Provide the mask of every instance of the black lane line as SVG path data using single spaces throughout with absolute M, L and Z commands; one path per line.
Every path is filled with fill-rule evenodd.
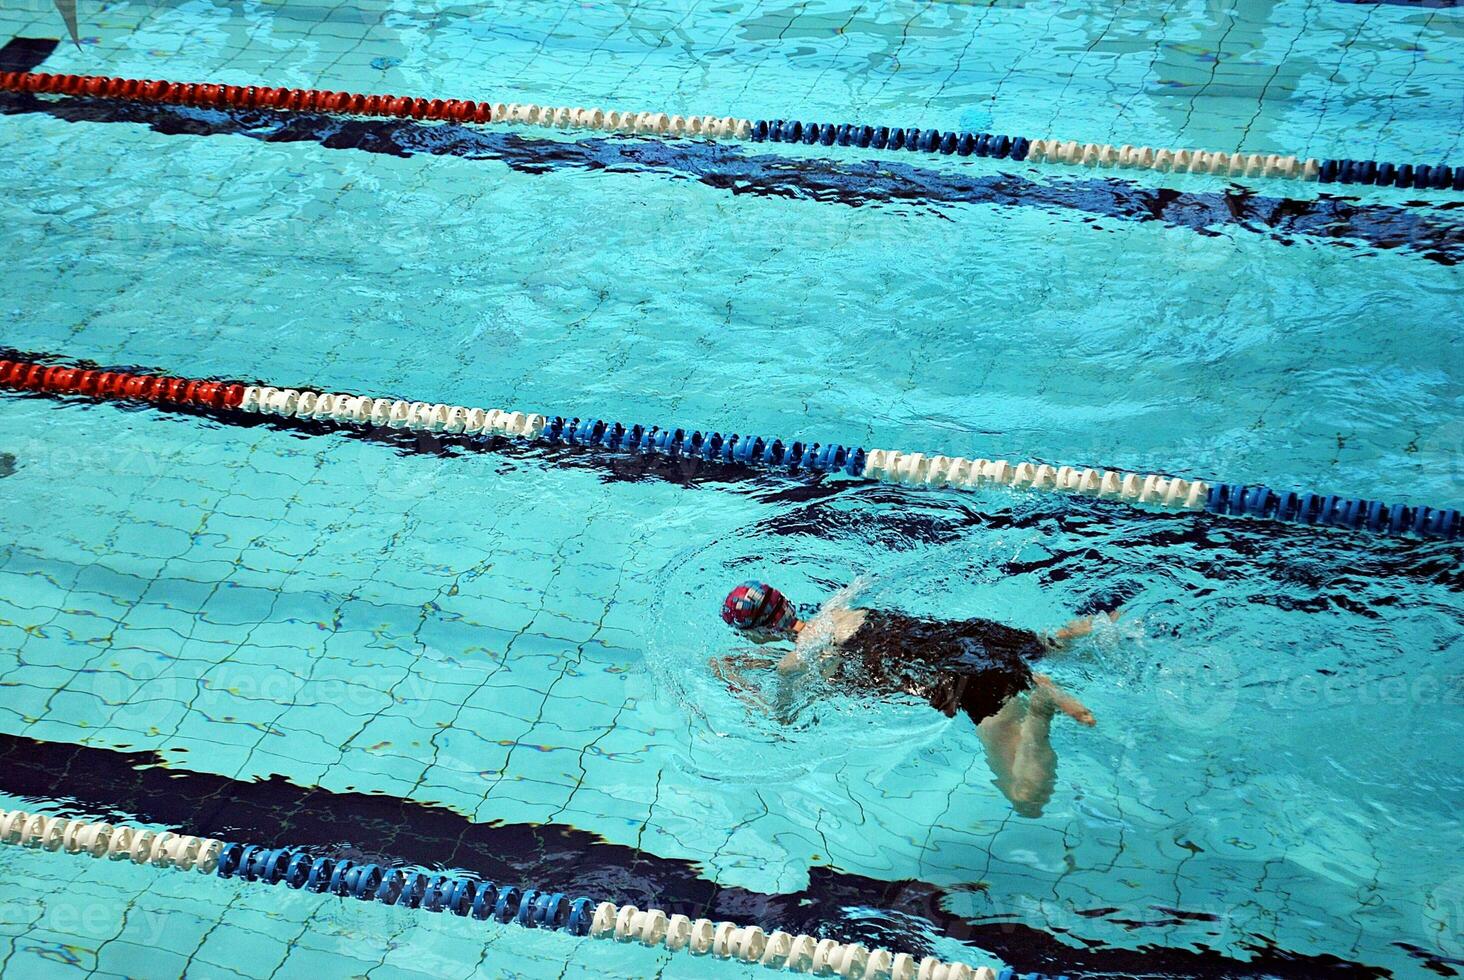
M 1233 229 L 1267 236 L 1281 244 L 1308 243 L 1347 248 L 1402 249 L 1439 264 L 1454 265 L 1464 258 L 1464 222 L 1452 216 L 1464 203 L 1419 201 L 1410 206 L 1365 204 L 1327 195 L 1310 200 L 1269 197 L 1238 187 L 1222 192 L 1192 192 L 1144 187 L 1116 177 L 1033 180 L 1019 175 L 943 172 L 892 160 L 843 161 L 763 155 L 734 144 L 595 136 L 571 141 L 526 138 L 514 132 L 397 120 L 353 119 L 266 110 L 201 109 L 85 97 L 41 97 L 20 93 L 0 93 L 0 114 L 46 114 L 70 122 L 139 123 L 165 135 L 249 137 L 267 142 L 312 142 L 329 149 L 354 150 L 404 157 L 425 153 L 500 162 L 522 173 L 543 174 L 558 170 L 600 170 L 623 173 L 657 173 L 739 194 L 840 204 L 851 207 L 880 206 L 944 215 L 941 205 L 990 205 L 1087 214 L 1098 231 L 1097 218 L 1139 223 L 1153 221 L 1212 237 Z
M 15 37 L 5 43 L 0 49 L 0 72 L 32 72 L 41 66 L 59 44 L 59 39 Z
M 1314 555 L 1319 540 L 1324 540 L 1337 578 L 1397 578 L 1464 592 L 1464 567 L 1458 560 L 1459 542 L 1373 536 L 1365 532 L 1219 517 L 1208 513 L 1148 511 L 1108 501 L 1053 495 L 1013 497 L 1011 510 L 986 513 L 959 499 L 958 489 L 945 492 L 840 475 L 775 473 L 741 464 L 520 440 L 498 435 L 454 435 L 226 410 L 0 389 L 5 396 L 63 402 L 88 411 L 109 407 L 126 412 L 147 412 L 164 421 L 200 420 L 235 428 L 262 427 L 295 435 L 345 438 L 388 446 L 399 455 L 450 458 L 486 454 L 593 473 L 606 483 L 660 481 L 684 488 L 722 488 L 781 506 L 780 512 L 758 521 L 749 531 L 754 536 L 856 537 L 897 552 L 919 544 L 951 544 L 987 530 L 1031 529 L 1080 539 L 1038 563 L 1013 560 L 1001 566 L 1008 574 L 1038 573 L 1044 585 L 1072 578 L 1074 568 L 1090 569 L 1092 541 L 1102 537 L 1105 547 L 1142 554 L 1173 549 L 1191 552 L 1192 567 L 1217 581 L 1261 573 L 1293 581 L 1296 555 Z M 149 365 L 116 365 L 0 346 L 0 359 L 63 364 L 91 370 L 167 376 L 171 372 Z M 1322 611 L 1335 604 L 1369 615 L 1366 605 L 1350 603 L 1341 586 L 1322 597 L 1264 600 L 1300 612 Z M 1092 611 L 1112 606 L 1111 593 L 1133 592 L 1132 583 L 1111 582 L 1089 601 Z M 234 378 L 205 377 L 199 379 L 262 385 Z M 410 401 L 415 399 L 387 391 L 378 397 Z
M 1244 963 L 1213 950 L 1146 946 L 1140 951 L 1091 945 L 1074 947 L 1035 927 L 1007 920 L 1000 912 L 969 922 L 943 909 L 950 891 L 916 880 L 888 882 L 821 867 L 810 868 L 810 886 L 796 893 L 772 894 L 713 884 L 691 860 L 664 858 L 565 824 L 478 824 L 449 808 L 382 795 L 332 791 L 299 785 L 277 775 L 263 781 L 237 781 L 218 775 L 167 767 L 160 753 L 97 748 L 0 734 L 0 791 L 34 802 L 57 802 L 77 813 L 117 822 L 157 823 L 191 834 L 276 847 L 300 847 L 387 864 L 467 870 L 499 883 L 523 884 L 684 914 L 862 942 L 866 945 L 928 953 L 932 935 L 967 941 L 1027 970 L 1137 978 L 1379 978 L 1388 972 L 1327 954 L 1309 955 L 1288 951 L 1257 935 L 1235 944 L 1251 955 Z M 1231 928 L 1211 913 L 1156 906 L 1138 923 L 1109 907 L 1080 911 L 1083 918 L 1107 918 L 1131 928 L 1214 921 L 1217 942 Z

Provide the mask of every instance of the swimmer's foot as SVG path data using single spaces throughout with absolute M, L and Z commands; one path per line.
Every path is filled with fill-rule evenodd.
M 1050 713 L 1054 710 L 1059 710 L 1079 723 L 1089 727 L 1096 726 L 1096 719 L 1090 710 L 1078 700 L 1067 694 L 1055 685 L 1051 678 L 1044 674 L 1034 674 L 1035 685 L 1029 698 L 1029 708 L 1035 710 L 1044 710 Z

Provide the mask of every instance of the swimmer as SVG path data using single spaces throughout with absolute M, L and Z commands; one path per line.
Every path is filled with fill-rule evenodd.
M 1021 816 L 1038 817 L 1054 791 L 1057 759 L 1049 738 L 1050 722 L 1058 711 L 1089 727 L 1097 724 L 1091 711 L 1046 676 L 1031 669 L 1031 663 L 1093 631 L 1094 617 L 1082 617 L 1047 635 L 980 619 L 949 621 L 920 618 L 889 610 L 832 607 L 807 620 L 785 595 L 766 583 L 750 581 L 734 588 L 723 603 L 722 619 L 756 644 L 790 642 L 795 646 L 780 660 L 752 657 L 727 657 L 711 661 L 712 670 L 737 694 L 748 689 L 737 668 L 775 669 L 783 677 L 816 670 L 824 679 L 846 689 L 914 695 L 949 717 L 963 710 L 975 724 L 998 787 Z

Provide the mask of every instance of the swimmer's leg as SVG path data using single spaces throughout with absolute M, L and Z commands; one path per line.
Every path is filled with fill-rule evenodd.
M 1022 736 L 1022 727 L 1026 712 L 1026 707 L 1021 698 L 1013 697 L 1006 701 L 998 712 L 977 722 L 977 731 L 984 748 L 987 761 L 995 777 L 994 783 L 1002 793 L 1015 803 L 1012 794 L 1013 775 L 1018 749 Z
M 1022 817 L 1038 817 L 1054 792 L 1057 758 L 1050 742 L 1050 723 L 1059 707 L 1050 687 L 1038 685 L 1024 704 L 1020 697 L 1009 698 L 997 714 L 979 721 L 977 728 L 995 778 L 994 783 Z
M 1041 815 L 1043 806 L 1050 801 L 1055 789 L 1057 756 L 1050 742 L 1050 722 L 1059 705 L 1047 689 L 1039 684 L 1029 696 L 1027 710 L 1021 724 L 1019 738 L 1011 769 L 1010 792 L 1004 791 L 1013 804 L 1014 809 L 1020 816 L 1037 817 Z

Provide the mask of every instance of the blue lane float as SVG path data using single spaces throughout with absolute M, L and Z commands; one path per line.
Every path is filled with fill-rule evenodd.
M 312 892 L 470 918 L 566 932 L 579 936 L 589 935 L 596 903 L 587 897 L 571 898 L 562 893 L 498 885 L 471 877 L 451 875 L 315 855 L 306 851 L 229 842 L 221 846 L 215 872 L 220 878 L 234 878 Z
M 534 887 L 501 886 L 471 877 L 313 855 L 308 851 L 229 842 L 218 845 L 215 875 L 312 892 L 473 919 L 621 941 L 639 940 L 643 945 L 714 956 L 798 972 L 880 980 L 1019 980 L 1011 967 L 1001 971 L 890 952 L 827 939 L 740 926 L 608 903 Z M 1038 973 L 1022 975 L 1021 980 L 1049 980 Z
M 855 477 L 888 478 L 896 482 L 933 482 L 928 467 L 910 479 L 903 479 L 896 465 L 891 473 L 870 473 L 864 448 L 790 442 L 758 436 L 647 427 L 593 418 L 555 417 L 547 421 L 541 433 L 545 441 L 629 453 L 646 453 L 749 465 L 792 473 L 802 470 L 813 474 L 842 472 Z M 1218 484 L 1208 485 L 1202 508 L 1212 514 L 1256 518 L 1286 523 L 1361 529 L 1379 533 L 1453 539 L 1464 529 L 1459 509 L 1408 505 L 1314 493 L 1278 492 L 1261 485 Z M 1036 465 L 1024 486 L 1082 492 L 1085 481 L 1101 491 L 1105 476 L 1115 471 L 1083 471 L 1053 466 L 1051 477 L 1045 484 Z M 989 482 L 1023 486 L 1018 467 L 1011 467 L 1011 478 L 1000 479 L 1001 461 L 975 460 L 982 472 L 975 480 L 989 477 Z M 1151 478 L 1146 475 L 1132 481 L 1140 487 Z M 1118 495 L 1122 494 L 1123 474 L 1117 474 Z M 1083 480 L 1083 473 L 1098 474 L 1095 480 Z M 1064 470 L 1075 475 L 1064 480 Z M 941 457 L 924 457 L 929 462 Z
M 1253 518 L 1293 524 L 1328 526 L 1386 534 L 1455 539 L 1464 529 L 1459 509 L 1393 504 L 1362 498 L 1273 490 L 1266 486 L 1183 481 L 1170 477 L 1026 464 L 1009 465 L 1003 461 L 967 460 L 880 451 L 882 465 L 871 468 L 869 453 L 862 448 L 831 444 L 788 442 L 756 436 L 630 425 L 594 418 L 547 418 L 540 437 L 549 442 L 628 453 L 652 454 L 748 465 L 781 472 L 836 473 L 908 483 L 974 486 L 984 482 L 1031 489 L 1044 489 L 1194 510 L 1202 509 L 1216 515 Z M 916 460 L 913 473 L 885 460 L 892 456 Z M 1186 491 L 1177 496 L 1171 491 L 1177 483 Z
M 1011 137 L 1001 134 L 943 131 L 931 128 L 898 127 L 802 122 L 777 119 L 754 121 L 749 138 L 755 142 L 775 142 L 830 146 L 835 145 L 877 149 L 1010 159 L 1014 161 L 1026 160 L 1032 141 L 1024 137 Z
M 775 436 L 629 424 L 590 415 L 569 417 L 256 385 L 107 371 L 22 357 L 0 360 L 0 387 L 35 393 L 208 409 L 226 421 L 242 412 L 359 427 L 403 430 L 486 443 L 499 436 L 605 452 L 648 455 L 741 466 L 806 479 L 836 474 L 930 488 L 976 489 L 991 488 L 1047 492 L 1172 511 L 1204 511 L 1223 517 L 1453 540 L 1464 531 L 1459 508 L 1418 505 L 1300 491 L 1279 491 L 1263 485 L 1215 483 L 1160 474 L 1053 465 L 1031 461 L 955 457 L 779 438 Z
M 567 895 L 553 889 L 500 885 L 467 875 L 335 858 L 303 849 L 221 841 L 127 826 L 0 809 L 0 843 L 201 873 L 231 879 L 429 912 L 592 938 L 629 942 L 798 972 L 875 980 L 1008 980 L 1014 973 L 896 952 L 822 938 L 708 920 Z
M 1328 183 L 1388 185 L 1418 189 L 1464 190 L 1464 167 L 1422 163 L 1395 164 L 1370 160 L 1302 158 L 1292 155 L 1087 143 L 1053 137 L 1030 138 L 997 133 L 944 131 L 929 127 L 896 127 L 702 115 L 450 99 L 427 99 L 251 85 L 235 85 L 7 71 L 0 72 L 0 90 L 44 97 L 80 97 L 230 109 L 261 109 L 347 116 L 380 116 L 433 120 L 461 125 L 524 124 L 567 130 L 594 130 L 658 137 L 765 142 L 986 157 L 1029 163 L 1053 163 L 1089 167 L 1113 167 L 1245 177 L 1281 178 Z
M 1166 171 L 1316 180 L 1320 182 L 1441 190 L 1464 190 L 1464 168 L 1441 164 L 1408 164 L 1352 159 L 1305 160 L 1292 156 L 1249 154 L 1184 149 L 1172 150 L 976 132 L 812 122 L 774 119 L 753 121 L 748 134 L 750 141 L 827 146 L 837 145 L 882 150 L 997 158 L 1021 162 L 1029 159 L 1087 166 L 1136 168 Z
M 1446 165 L 1398 164 L 1368 160 L 1328 159 L 1322 163 L 1318 173 L 1318 182 L 1386 186 L 1394 186 L 1399 188 L 1464 190 L 1464 166 L 1450 168 Z
M 1309 492 L 1276 491 L 1264 486 L 1215 484 L 1209 488 L 1205 508 L 1210 513 L 1229 516 L 1243 516 L 1294 524 L 1328 526 L 1395 535 L 1411 534 L 1423 537 L 1455 539 L 1461 532 L 1461 513 L 1457 509 L 1407 505 L 1360 498 L 1318 494 Z
M 731 464 L 736 463 L 769 469 L 804 470 L 814 473 L 843 472 L 856 477 L 863 474 L 867 454 L 862 448 L 831 444 L 790 442 L 753 435 L 709 433 L 623 423 L 592 418 L 567 418 L 556 416 L 547 420 L 539 436 L 547 442 L 630 453 L 649 453 Z

